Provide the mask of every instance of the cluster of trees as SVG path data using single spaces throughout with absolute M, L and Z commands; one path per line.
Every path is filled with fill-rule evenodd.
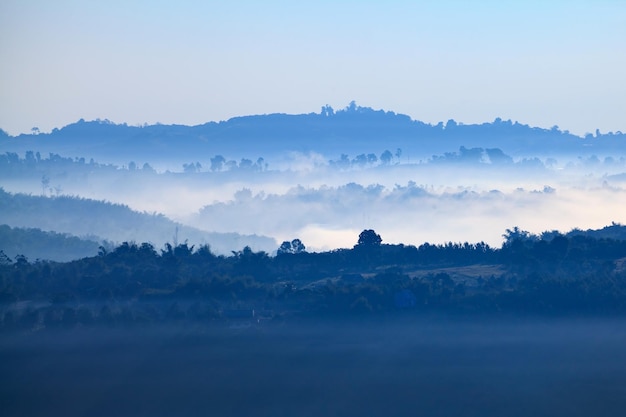
M 487 164 L 499 166 L 515 166 L 525 168 L 550 168 L 555 166 L 559 162 L 553 158 L 547 158 L 543 161 L 537 157 L 529 157 L 521 158 L 516 161 L 509 155 L 505 153 L 499 148 L 484 148 L 480 147 L 468 148 L 461 146 L 457 152 L 445 152 L 441 155 L 433 155 L 428 162 L 436 164 Z M 576 162 L 571 161 L 567 163 L 566 168 L 574 168 L 578 167 L 593 168 L 603 167 L 608 168 L 622 166 L 626 165 L 626 157 L 615 158 L 608 156 L 602 160 L 595 155 L 592 155 L 584 158 L 580 156 Z
M 48 157 L 42 157 L 39 152 L 27 151 L 22 159 L 19 154 L 12 152 L 6 152 L 0 155 L 0 175 L 7 179 L 32 179 L 40 181 L 41 185 L 42 195 L 58 196 L 63 191 L 61 185 L 57 183 L 61 178 L 66 178 L 70 175 L 75 178 L 85 178 L 95 173 L 106 174 L 117 172 L 120 168 L 112 164 L 100 164 L 91 159 L 87 161 L 83 158 L 69 158 L 53 153 L 49 153 Z M 142 169 L 146 172 L 156 172 L 146 163 Z
M 338 160 L 329 160 L 329 166 L 340 169 L 359 168 L 371 167 L 380 165 L 385 166 L 393 164 L 391 163 L 399 164 L 402 153 L 401 149 L 397 148 L 395 153 L 393 154 L 388 150 L 383 151 L 379 156 L 373 153 L 364 154 L 364 153 L 358 155 L 351 159 L 348 154 L 343 153 Z
M 212 172 L 231 171 L 237 169 L 252 171 L 264 171 L 268 170 L 269 165 L 263 157 L 258 157 L 255 162 L 246 158 L 242 158 L 238 164 L 235 160 L 227 160 L 223 155 L 214 155 L 210 160 L 210 171 Z
M 159 174 L 148 162 L 141 164 L 131 161 L 123 165 L 97 163 L 92 157 L 89 161 L 82 157 L 64 157 L 55 153 L 49 153 L 47 157 L 42 157 L 41 152 L 26 151 L 23 157 L 13 151 L 0 154 L 0 174 L 6 178 L 23 179 L 36 179 L 41 181 L 42 195 L 58 195 L 63 191 L 59 182 L 66 182 L 69 175 L 75 180 L 110 174 L 149 177 Z M 498 148 L 484 148 L 480 147 L 468 148 L 461 146 L 457 152 L 445 152 L 440 155 L 433 155 L 422 163 L 435 164 L 457 164 L 488 165 L 528 168 L 550 168 L 558 163 L 553 157 L 543 161 L 536 157 L 522 158 L 517 161 Z M 263 156 L 256 159 L 242 158 L 238 161 L 217 154 L 209 158 L 208 165 L 197 161 L 182 164 L 182 173 L 187 174 L 231 172 L 255 173 L 269 171 L 269 164 Z M 372 153 L 360 153 L 353 157 L 343 152 L 339 158 L 328 160 L 328 166 L 339 170 L 360 169 L 400 164 L 403 153 L 402 148 L 397 148 L 393 153 L 387 149 L 379 155 Z M 592 169 L 601 167 L 614 169 L 626 165 L 626 157 L 616 158 L 608 156 L 602 160 L 593 155 L 586 158 L 580 158 L 575 162 L 568 163 L 567 168 L 583 167 Z M 172 174 L 168 170 L 164 174 Z
M 494 249 L 483 243 L 408 246 L 384 244 L 375 230 L 363 230 L 353 248 L 310 254 L 299 239 L 283 242 L 274 258 L 264 251 L 256 252 L 247 247 L 228 256 L 216 256 L 206 244 L 197 248 L 186 243 L 175 245 L 167 244 L 160 251 L 148 243 L 137 244 L 127 242 L 111 250 L 101 247 L 98 255 L 64 263 L 41 261 L 32 263 L 22 256 L 10 257 L 0 253 L 0 299 L 2 303 L 2 322 L 5 327 L 35 320 L 41 324 L 62 323 L 66 314 L 70 323 L 100 319 L 107 321 L 116 316 L 118 320 L 166 320 L 172 318 L 219 318 L 223 309 L 249 306 L 270 311 L 277 316 L 284 314 L 329 314 L 405 310 L 426 311 L 437 309 L 461 312 L 494 312 L 499 311 L 605 313 L 626 312 L 626 240 L 588 237 L 582 234 L 566 235 L 551 233 L 536 237 L 518 229 L 507 230 L 502 248 Z M 485 265 L 497 265 L 502 272 L 460 278 L 453 273 L 454 268 L 473 266 L 475 271 L 488 270 Z M 17 309 L 18 301 L 32 303 L 30 309 Z
M 29 151 L 24 152 L 24 158 L 15 152 L 6 152 L 0 155 L 0 173 L 9 177 L 42 176 L 42 182 L 47 179 L 49 185 L 50 176 L 71 172 L 75 175 L 86 174 L 118 172 L 128 172 L 148 174 L 157 174 L 156 170 L 147 162 L 141 165 L 132 160 L 127 165 L 106 164 L 98 163 L 92 158 L 88 161 L 83 157 L 64 157 L 55 153 L 51 153 L 46 157 L 42 157 L 40 152 Z M 210 158 L 210 165 L 207 170 L 211 172 L 231 171 L 236 169 L 251 171 L 264 171 L 268 170 L 269 165 L 263 157 L 259 157 L 254 161 L 247 158 L 241 158 L 239 162 L 231 159 L 227 159 L 221 155 L 216 155 Z M 182 164 L 182 173 L 197 173 L 207 171 L 200 162 L 196 161 Z M 46 187 L 46 192 L 51 187 Z
M 455 152 L 445 152 L 439 155 L 434 155 L 420 163 L 437 164 L 450 164 L 487 165 L 502 167 L 535 168 L 550 168 L 556 166 L 558 161 L 552 157 L 542 160 L 537 157 L 524 157 L 516 160 L 499 148 L 468 147 L 462 146 Z M 348 154 L 342 153 L 338 159 L 328 161 L 329 167 L 345 170 L 353 168 L 364 168 L 397 164 L 401 163 L 402 149 L 398 148 L 394 154 L 387 149 L 378 156 L 373 153 L 359 154 L 352 158 Z M 584 167 L 593 169 L 601 167 L 612 168 L 626 165 L 626 158 L 622 157 L 618 158 L 608 156 L 601 160 L 595 154 L 585 158 L 579 157 L 577 161 L 568 163 L 566 168 Z
M 232 171 L 237 170 L 252 171 L 259 172 L 268 170 L 269 165 L 263 157 L 258 157 L 256 161 L 250 160 L 252 159 L 243 158 L 238 162 L 234 160 L 227 160 L 223 155 L 216 155 L 210 158 L 210 166 L 209 170 L 213 172 Z M 183 163 L 183 173 L 197 173 L 202 172 L 203 168 L 201 162 Z
M 280 246 L 277 251 L 277 256 L 288 254 L 297 254 L 306 252 L 306 248 L 304 244 L 303 244 L 301 240 L 296 238 L 291 241 L 284 241 Z
M 56 172 L 62 170 L 83 170 L 87 172 L 93 172 L 94 170 L 109 171 L 116 171 L 122 169 L 133 171 L 140 170 L 147 172 L 156 172 L 148 163 L 144 163 L 141 169 L 134 161 L 129 162 L 128 166 L 120 167 L 114 164 L 106 164 L 98 163 L 92 158 L 88 161 L 83 157 L 65 157 L 55 153 L 49 153 L 47 157 L 42 157 L 41 153 L 30 150 L 25 152 L 23 157 L 14 152 L 6 152 L 0 155 L 0 172 L 7 174 L 14 175 L 45 171 L 52 172 Z
M 430 159 L 434 163 L 488 163 L 500 165 L 513 164 L 513 158 L 506 154 L 500 148 L 491 148 L 485 149 L 478 147 L 469 149 L 461 145 L 458 152 L 446 152 L 442 155 L 435 155 Z

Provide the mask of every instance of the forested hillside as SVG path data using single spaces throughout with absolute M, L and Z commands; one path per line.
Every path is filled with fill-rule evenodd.
M 62 234 L 54 232 L 46 232 L 39 229 L 25 228 L 12 228 L 6 225 L 0 225 L 0 249 L 7 257 L 14 258 L 21 255 L 32 261 L 37 260 L 68 261 L 97 255 L 98 251 L 101 246 L 109 247 L 108 242 L 99 242 L 95 240 L 83 239 L 66 234 Z
M 95 241 L 106 240 L 119 243 L 126 241 L 152 242 L 156 245 L 161 245 L 167 242 L 177 243 L 187 241 L 199 244 L 208 244 L 217 253 L 230 253 L 230 251 L 240 249 L 247 245 L 259 250 L 267 250 L 276 246 L 274 239 L 260 236 L 245 236 L 234 233 L 212 233 L 179 224 L 158 213 L 142 213 L 131 210 L 128 206 L 72 196 L 59 196 L 51 197 L 9 193 L 0 188 L 0 217 L 4 223 L 12 227 L 27 228 L 34 228 L 88 238 Z
M 229 320 L 230 311 L 248 311 L 248 318 L 254 317 L 254 310 L 264 319 L 336 315 L 444 312 L 455 314 L 512 314 L 585 315 L 626 314 L 626 240 L 548 233 L 539 238 L 516 228 L 507 230 L 502 248 L 493 248 L 483 243 L 408 246 L 383 244 L 380 236 L 374 230 L 363 230 L 353 248 L 309 254 L 301 241 L 284 242 L 275 257 L 247 247 L 228 256 L 216 256 L 207 246 L 169 245 L 158 251 L 152 244 L 125 243 L 111 250 L 101 249 L 99 255 L 65 263 L 30 262 L 22 257 L 2 259 L 0 298 L 3 302 L 2 326 L 6 327 L 71 325 L 100 322 L 113 323 L 154 322 L 174 320 Z M 626 227 L 612 224 L 611 229 Z

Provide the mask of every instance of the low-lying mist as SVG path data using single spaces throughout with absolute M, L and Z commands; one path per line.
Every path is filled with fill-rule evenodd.
M 3 184 L 4 190 L 52 196 L 72 195 L 127 205 L 140 212 L 161 213 L 173 220 L 204 231 L 270 236 L 279 241 L 300 238 L 311 251 L 353 246 L 360 230 L 373 228 L 389 243 L 421 244 L 454 241 L 485 242 L 499 247 L 505 229 L 516 226 L 534 233 L 555 229 L 564 232 L 576 228 L 598 228 L 614 222 L 626 222 L 623 211 L 626 201 L 626 164 L 623 159 L 593 157 L 564 160 L 530 158 L 516 160 L 504 155 L 504 162 L 484 161 L 484 154 L 469 162 L 462 159 L 463 151 L 408 164 L 398 158 L 387 164 L 336 158 L 330 159 L 318 154 L 290 154 L 282 159 L 258 163 L 246 168 L 211 170 L 208 163 L 186 164 L 182 172 L 158 172 L 148 165 L 125 167 L 79 163 L 71 160 L 60 168 L 62 160 L 7 177 Z M 193 238 L 182 233 L 179 241 Z M 142 241 L 145 237 L 137 235 L 133 240 Z M 167 230 L 168 238 L 174 234 Z
M 364 186 L 351 183 L 340 187 L 294 188 L 283 194 L 253 194 L 248 188 L 238 192 L 232 202 L 207 204 L 197 214 L 185 217 L 185 222 L 198 227 L 221 231 L 226 229 L 273 236 L 280 240 L 298 237 L 311 247 L 326 249 L 352 246 L 359 231 L 365 228 L 373 228 L 382 234 L 385 241 L 391 243 L 419 244 L 423 242 L 442 243 L 453 241 L 485 242 L 493 246 L 500 246 L 502 231 L 515 225 L 535 233 L 547 230 L 568 231 L 576 227 L 587 228 L 600 227 L 622 219 L 621 209 L 626 203 L 625 189 L 602 186 L 594 188 L 553 188 L 548 186 L 538 189 L 517 189 L 512 191 L 482 190 L 478 187 L 434 188 L 419 187 L 412 183 L 390 189 L 377 185 Z

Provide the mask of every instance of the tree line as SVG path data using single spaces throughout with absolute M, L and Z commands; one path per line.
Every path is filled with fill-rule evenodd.
M 228 309 L 252 308 L 265 311 L 272 318 L 300 315 L 373 314 L 379 313 L 443 311 L 463 313 L 626 314 L 626 240 L 549 233 L 544 236 L 534 236 L 515 228 L 507 231 L 502 248 L 493 248 L 483 243 L 423 244 L 419 246 L 382 244 L 382 238 L 374 230 L 363 230 L 354 247 L 310 254 L 299 239 L 284 242 L 275 256 L 246 247 L 227 256 L 213 254 L 208 245 L 168 244 L 158 250 L 151 244 L 126 242 L 110 250 L 101 247 L 98 255 L 69 262 L 30 261 L 22 256 L 10 257 L 0 253 L 0 298 L 2 327 L 71 325 L 101 322 L 148 322 L 175 319 L 220 320 Z M 472 276 L 455 274 L 459 268 L 476 272 Z

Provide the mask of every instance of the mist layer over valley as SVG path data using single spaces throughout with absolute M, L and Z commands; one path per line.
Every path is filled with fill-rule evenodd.
M 419 153 L 386 146 L 407 141 L 383 141 L 356 145 L 357 141 L 345 141 L 346 152 L 358 148 L 362 153 L 333 153 L 339 142 L 330 147 L 324 144 L 306 153 L 293 151 L 293 141 L 283 142 L 283 151 L 271 147 L 254 155 L 246 145 L 236 151 L 227 146 L 230 154 L 196 152 L 194 161 L 148 154 L 160 161 L 139 160 L 117 165 L 107 160 L 95 160 L 89 155 L 70 157 L 53 153 L 46 155 L 31 150 L 21 154 L 8 152 L 0 158 L 3 188 L 7 192 L 41 196 L 29 211 L 5 204 L 4 223 L 14 227 L 33 227 L 115 242 L 146 241 L 158 246 L 173 240 L 210 245 L 219 253 L 227 253 L 247 245 L 270 252 L 276 249 L 278 242 L 299 237 L 311 251 L 353 246 L 356 234 L 365 228 L 374 228 L 382 234 L 386 242 L 410 244 L 483 241 L 495 246 L 501 243 L 504 230 L 515 225 L 537 234 L 545 230 L 569 231 L 573 228 L 596 228 L 625 220 L 622 208 L 626 202 L 626 161 L 621 153 L 619 134 L 599 158 L 587 148 L 578 148 L 579 156 L 568 151 L 558 156 L 550 146 L 544 154 L 535 146 L 511 156 L 499 148 L 461 146 L 438 154 L 428 154 L 429 145 Z M 119 207 L 95 217 L 88 207 L 92 202 L 75 200 L 71 209 L 63 210 L 68 219 L 46 213 L 42 199 L 45 195 L 50 201 L 44 205 L 61 205 L 69 197 L 114 203 L 147 215 L 140 218 L 159 217 L 161 226 L 151 230 L 122 222 L 115 227 L 123 210 Z M 208 236 L 206 232 L 260 237 L 256 240 Z M 525 143 L 502 135 L 500 143 L 504 149 Z M 36 135 L 22 140 L 36 144 Z M 530 149 L 538 153 L 534 156 L 524 156 Z M 470 143 L 480 143 L 471 135 Z

